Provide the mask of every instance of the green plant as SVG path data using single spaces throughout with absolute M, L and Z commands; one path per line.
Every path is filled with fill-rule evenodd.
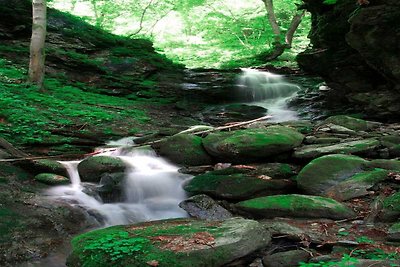
M 143 250 L 144 246 L 150 242 L 149 240 L 144 238 L 138 237 L 134 237 L 128 238 L 130 233 L 123 231 L 118 232 L 105 235 L 98 239 L 92 242 L 89 242 L 83 249 L 83 253 L 88 252 L 92 255 L 108 255 L 111 261 L 116 261 L 124 257 L 128 256 L 132 256 L 136 253 L 140 252 L 143 253 L 142 248 Z M 93 258 L 88 259 L 93 265 Z

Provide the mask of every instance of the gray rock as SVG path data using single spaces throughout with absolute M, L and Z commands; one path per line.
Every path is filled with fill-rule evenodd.
M 211 198 L 206 195 L 196 195 L 180 203 L 179 206 L 187 212 L 192 217 L 209 221 L 224 220 L 232 217 L 232 215 L 229 211 L 224 208 Z
M 345 142 L 333 145 L 327 146 L 314 145 L 299 147 L 293 154 L 295 158 L 305 159 L 316 158 L 324 155 L 331 154 L 367 154 L 375 150 L 381 143 L 376 139 L 363 139 L 365 140 L 360 140 L 348 142 Z
M 310 255 L 309 253 L 303 250 L 290 250 L 292 251 L 281 252 L 270 255 L 265 256 L 262 261 L 265 267 L 289 267 L 298 266 L 300 262 L 307 262 L 311 256 Z

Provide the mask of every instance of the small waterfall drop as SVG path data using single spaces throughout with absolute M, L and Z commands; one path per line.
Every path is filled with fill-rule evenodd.
M 123 183 L 122 189 L 124 197 L 124 201 L 115 203 L 104 203 L 93 189 L 98 185 L 81 182 L 77 167 L 80 161 L 60 162 L 66 167 L 71 181 L 71 185 L 54 187 L 47 191 L 47 195 L 52 198 L 59 199 L 80 207 L 87 211 L 91 215 L 98 219 L 99 223 L 107 226 L 112 225 L 126 224 L 144 221 L 172 218 L 185 217 L 187 216 L 186 212 L 177 205 L 186 198 L 186 194 L 182 187 L 182 182 L 191 176 L 179 173 L 178 168 L 159 157 L 152 151 L 143 151 L 127 152 L 122 146 L 121 149 L 113 150 L 108 149 L 105 153 L 98 155 L 104 155 L 117 157 L 123 160 L 127 166 Z
M 253 69 L 242 69 L 242 73 L 239 78 L 237 84 L 237 89 L 236 91 L 237 97 L 242 102 L 263 107 L 268 110 L 268 115 L 272 115 L 274 117 L 269 121 L 276 122 L 295 120 L 299 119 L 295 111 L 289 109 L 287 104 L 288 100 L 296 96 L 297 91 L 301 88 L 298 85 L 287 82 L 283 76 Z

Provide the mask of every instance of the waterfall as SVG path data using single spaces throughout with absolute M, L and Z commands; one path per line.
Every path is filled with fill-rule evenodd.
M 296 112 L 288 108 L 287 103 L 291 98 L 295 97 L 297 92 L 300 88 L 298 85 L 287 82 L 283 76 L 267 72 L 251 69 L 242 69 L 242 73 L 238 79 L 236 93 L 237 97 L 241 102 L 248 103 L 266 108 L 268 110 L 268 114 L 274 116 L 270 121 L 278 122 L 298 119 Z
M 116 203 L 104 203 L 100 197 L 94 191 L 89 189 L 98 185 L 81 182 L 77 167 L 80 161 L 60 162 L 66 167 L 71 181 L 71 185 L 54 187 L 46 192 L 49 197 L 66 201 L 72 205 L 79 206 L 98 219 L 99 223 L 103 224 L 107 226 L 111 225 L 126 224 L 144 221 L 182 217 L 186 217 L 186 212 L 177 205 L 186 198 L 186 194 L 182 187 L 183 181 L 191 176 L 180 174 L 177 167 L 158 157 L 151 151 L 124 152 L 123 147 L 111 152 L 108 150 L 101 155 L 105 155 L 119 158 L 125 162 L 127 166 L 123 183 L 123 189 L 124 201 Z

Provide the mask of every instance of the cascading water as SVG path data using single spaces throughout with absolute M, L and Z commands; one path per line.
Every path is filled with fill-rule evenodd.
M 81 183 L 77 167 L 80 161 L 66 162 L 61 163 L 67 168 L 71 181 L 71 185 L 55 187 L 47 191 L 47 195 L 53 198 L 60 199 L 82 208 L 95 217 L 100 218 L 100 223 L 107 226 L 111 225 L 126 224 L 143 221 L 171 218 L 186 217 L 186 212 L 179 208 L 178 204 L 187 197 L 182 187 L 182 182 L 191 176 L 180 174 L 177 167 L 172 165 L 161 158 L 156 156 L 154 152 L 150 151 L 132 152 L 124 152 L 122 148 L 111 152 L 107 152 L 99 155 L 106 155 L 120 158 L 125 162 L 127 166 L 123 183 L 124 202 L 114 203 L 104 203 L 97 194 L 88 192 L 90 189 L 87 184 Z
M 287 104 L 288 100 L 296 96 L 297 91 L 301 88 L 298 85 L 287 82 L 283 76 L 253 69 L 242 69 L 242 73 L 239 78 L 237 84 L 237 97 L 241 101 L 266 108 L 268 110 L 268 114 L 273 116 L 270 121 L 277 122 L 293 120 L 298 120 L 297 112 L 289 109 Z

